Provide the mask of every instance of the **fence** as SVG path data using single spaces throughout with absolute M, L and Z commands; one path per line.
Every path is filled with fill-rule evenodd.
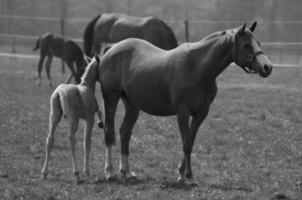
M 46 32 L 54 32 L 77 41 L 81 46 L 82 38 L 82 34 L 86 25 L 91 19 L 74 19 L 36 17 L 0 15 L 0 52 L 6 53 L 21 54 L 32 54 L 32 49 L 39 35 L 40 35 Z M 257 40 L 262 41 L 262 47 L 273 62 L 279 65 L 302 66 L 302 60 L 300 55 L 302 52 L 302 21 L 260 21 L 255 33 Z M 242 25 L 243 21 L 216 21 L 194 20 L 189 21 L 185 20 L 177 20 L 173 21 L 165 21 L 173 30 L 180 43 L 186 41 L 197 41 L 209 34 L 216 31 L 228 29 Z

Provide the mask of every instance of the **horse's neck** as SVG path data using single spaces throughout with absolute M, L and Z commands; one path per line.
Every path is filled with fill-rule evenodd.
M 215 81 L 215 80 L 220 73 L 233 61 L 232 56 L 232 46 L 233 44 L 232 37 L 228 35 L 223 36 L 209 37 L 209 38 L 196 43 L 193 49 L 193 59 L 195 63 L 196 74 L 204 80 L 206 79 Z
M 81 85 L 85 86 L 91 90 L 92 90 L 93 94 L 95 92 L 96 78 L 94 73 L 94 76 L 89 76 L 86 74 L 82 77 L 81 81 L 80 85 Z
M 95 92 L 95 85 L 96 85 L 94 80 L 94 82 L 92 81 L 84 81 L 82 80 L 80 84 L 80 85 L 84 86 L 88 88 L 92 91 L 93 95 Z

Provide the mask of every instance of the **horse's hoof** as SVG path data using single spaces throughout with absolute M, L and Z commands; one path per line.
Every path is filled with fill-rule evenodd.
M 136 180 L 137 180 L 137 175 L 133 172 L 129 172 L 131 171 L 127 172 L 123 172 L 121 169 L 120 172 L 121 170 L 120 174 L 123 180 L 127 181 Z
M 183 176 L 179 176 L 177 180 L 177 183 L 182 184 L 186 183 L 185 182 L 185 180 Z
M 85 171 L 84 169 L 83 174 L 85 174 L 85 176 L 89 177 L 90 175 L 90 171 L 86 170 Z
M 38 80 L 36 81 L 36 85 L 41 86 L 41 82 L 42 81 Z
M 103 121 L 99 121 L 98 123 L 98 127 L 102 129 L 103 127 L 104 129 L 104 125 Z
M 76 181 L 76 185 L 79 185 L 84 183 L 84 180 L 79 180 L 81 179 L 77 180 Z
M 106 181 L 111 182 L 115 182 L 117 180 L 117 176 L 113 175 L 106 175 L 105 179 L 106 177 Z
M 47 176 L 47 173 L 41 173 L 41 180 L 45 180 Z
M 187 185 L 191 187 L 196 187 L 200 185 L 195 181 L 192 179 L 188 179 L 186 182 Z

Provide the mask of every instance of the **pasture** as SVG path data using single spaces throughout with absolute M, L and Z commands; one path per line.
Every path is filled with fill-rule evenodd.
M 138 176 L 138 180 L 128 181 L 106 182 L 104 178 L 104 164 L 105 152 L 103 132 L 95 126 L 92 133 L 91 175 L 83 184 L 74 185 L 67 139 L 68 124 L 65 118 L 56 130 L 55 146 L 51 156 L 48 179 L 40 181 L 40 173 L 44 159 L 46 134 L 48 130 L 49 100 L 51 91 L 47 83 L 44 68 L 41 87 L 36 86 L 36 66 L 39 60 L 31 59 L 16 59 L 0 57 L 0 199 L 114 199 L 118 200 L 131 199 L 153 199 L 164 200 L 171 199 L 226 200 L 257 199 L 265 200 L 278 199 L 301 199 L 302 189 L 302 68 L 274 68 L 271 76 L 265 80 L 257 75 L 248 75 L 239 67 L 231 66 L 218 77 L 219 90 L 208 117 L 198 131 L 192 155 L 192 169 L 199 186 L 193 188 L 176 183 L 177 174 L 176 169 L 181 156 L 182 148 L 178 128 L 175 117 L 156 117 L 141 113 L 130 143 L 130 166 Z M 119 141 L 118 130 L 123 114 L 123 107 L 120 103 L 116 119 L 117 141 L 113 153 L 115 172 L 117 172 L 119 157 Z M 83 166 L 83 126 L 81 122 L 77 136 L 77 159 L 79 166 Z M 65 79 L 69 74 L 61 75 L 61 63 L 57 61 L 52 63 L 54 86 Z M 97 99 L 101 101 L 99 88 L 97 85 Z

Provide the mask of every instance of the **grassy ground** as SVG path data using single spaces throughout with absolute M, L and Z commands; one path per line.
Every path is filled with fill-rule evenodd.
M 156 117 L 141 113 L 139 120 L 134 129 L 134 133 L 130 145 L 131 156 L 130 160 L 132 169 L 137 173 L 139 178 L 137 181 L 108 183 L 104 179 L 104 149 L 103 132 L 95 127 L 93 132 L 91 160 L 91 177 L 85 179 L 85 183 L 80 185 L 74 185 L 71 170 L 71 162 L 68 148 L 67 131 L 68 125 L 65 119 L 59 126 L 56 133 L 55 147 L 50 164 L 50 173 L 47 180 L 40 181 L 40 172 L 44 159 L 44 146 L 48 127 L 49 99 L 51 92 L 45 79 L 41 87 L 35 86 L 36 68 L 37 60 L 23 60 L 4 58 L 0 58 L 0 199 L 114 199 L 118 200 L 127 199 L 165 199 L 232 200 L 251 199 L 255 200 L 290 199 L 300 200 L 302 195 L 302 85 L 301 81 L 302 69 L 289 69 L 281 68 L 275 69 L 272 75 L 268 79 L 247 75 L 240 69 L 234 66 L 229 67 L 219 78 L 219 92 L 208 117 L 200 129 L 197 136 L 192 157 L 192 167 L 195 178 L 200 185 L 194 188 L 179 185 L 175 182 L 177 177 L 176 168 L 181 156 L 181 143 L 175 117 Z M 54 79 L 57 84 L 68 76 L 60 74 L 60 62 L 54 62 L 52 71 Z M 81 124 L 78 136 L 78 161 L 81 167 L 83 151 L 82 145 L 83 135 L 83 125 Z M 115 168 L 117 172 L 120 145 L 116 145 L 113 152 Z M 123 108 L 120 104 L 118 110 L 116 124 L 118 128 L 123 115 Z

